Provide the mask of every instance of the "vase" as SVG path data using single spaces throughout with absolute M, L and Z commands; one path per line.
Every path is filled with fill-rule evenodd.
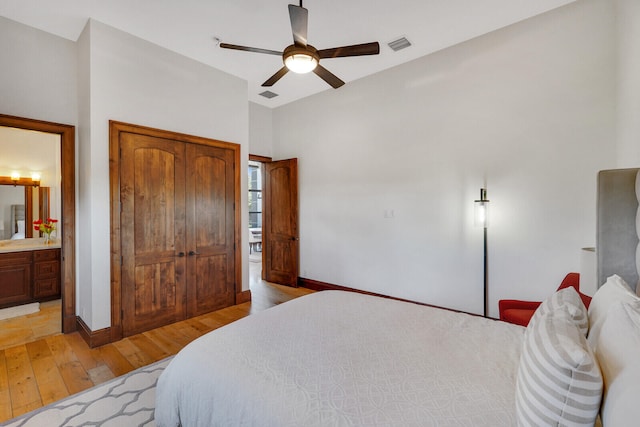
M 48 244 L 50 243 L 51 239 L 50 233 L 44 233 L 44 244 Z

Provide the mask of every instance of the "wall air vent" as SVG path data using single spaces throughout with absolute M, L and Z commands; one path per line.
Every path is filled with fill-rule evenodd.
M 259 95 L 264 97 L 268 99 L 274 98 L 275 97 L 279 95 L 275 93 L 268 90 L 259 94 Z
M 392 50 L 397 52 L 398 51 L 408 47 L 411 46 L 411 42 L 405 37 L 404 36 L 399 38 L 388 43 L 388 45 Z

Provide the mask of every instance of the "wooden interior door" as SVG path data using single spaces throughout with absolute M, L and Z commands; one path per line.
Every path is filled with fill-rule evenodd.
M 299 266 L 298 202 L 297 163 L 297 159 L 290 159 L 265 163 L 263 231 L 263 279 L 272 282 L 290 286 L 297 286 Z
M 120 163 L 121 236 L 122 265 L 121 278 L 122 330 L 125 337 L 156 327 L 182 320 L 185 316 L 186 297 L 185 214 L 185 143 L 134 133 L 120 133 L 121 154 Z
M 235 304 L 235 186 L 234 178 L 235 174 L 234 153 L 231 149 L 191 144 L 187 144 L 186 155 L 188 168 L 187 173 L 186 213 L 187 233 L 187 269 L 188 317 L 195 316 Z

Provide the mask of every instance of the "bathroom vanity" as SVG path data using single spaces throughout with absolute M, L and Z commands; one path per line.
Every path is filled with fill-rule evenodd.
M 45 243 L 43 238 L 30 238 L 18 240 L 6 240 L 0 241 L 0 308 L 34 302 L 41 302 L 60 298 L 60 241 Z

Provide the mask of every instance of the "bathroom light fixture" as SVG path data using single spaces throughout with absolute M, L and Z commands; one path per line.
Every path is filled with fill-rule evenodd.
M 15 187 L 20 179 L 20 173 L 15 171 L 11 173 L 10 178 L 11 176 L 11 182 L 12 180 Z
M 41 173 L 39 172 L 32 172 L 31 174 L 31 178 L 34 187 L 38 187 L 40 185 L 41 177 Z
M 476 227 L 483 227 L 484 237 L 484 247 L 483 251 L 484 255 L 483 259 L 484 259 L 483 267 L 484 273 L 484 317 L 488 317 L 488 272 L 487 229 L 489 221 L 489 200 L 485 197 L 487 197 L 485 188 L 480 188 L 480 199 L 474 202 L 475 209 L 474 210 L 474 220 Z

